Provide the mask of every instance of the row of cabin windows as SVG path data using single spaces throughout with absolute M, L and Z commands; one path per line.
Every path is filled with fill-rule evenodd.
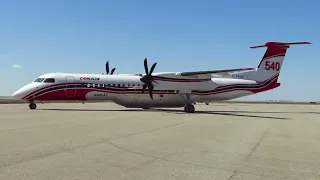
M 120 85 L 122 84 L 87 84 L 87 87 L 124 87 L 127 85 L 124 84 Z M 127 87 L 130 87 L 131 86 L 129 83 Z M 135 84 L 132 84 L 132 86 L 135 86 Z M 140 86 L 140 84 L 136 85 L 139 86 Z

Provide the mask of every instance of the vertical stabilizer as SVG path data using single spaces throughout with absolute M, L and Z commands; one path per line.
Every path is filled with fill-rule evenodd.
M 266 47 L 267 49 L 264 55 L 257 68 L 256 72 L 252 78 L 253 79 L 257 81 L 265 81 L 272 78 L 275 78 L 276 80 L 280 73 L 286 53 L 288 48 L 292 45 L 312 44 L 308 42 L 295 42 L 291 43 L 275 42 L 266 42 L 265 45 L 253 46 L 249 48 L 259 48 Z

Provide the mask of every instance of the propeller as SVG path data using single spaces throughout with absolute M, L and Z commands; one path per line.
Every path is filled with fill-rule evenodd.
M 148 70 L 148 66 L 147 59 L 146 57 L 144 60 L 144 66 L 146 75 L 143 76 L 139 79 L 144 83 L 143 86 L 142 93 L 144 92 L 146 88 L 148 88 L 149 94 L 151 99 L 153 99 L 153 95 L 152 92 L 154 88 L 154 85 L 151 83 L 154 82 L 158 84 L 158 82 L 154 81 L 153 78 L 152 73 L 157 63 L 154 63 L 151 68 L 149 72 Z
M 109 74 L 109 61 L 107 61 L 106 64 L 106 74 Z M 110 73 L 111 76 L 114 72 L 116 68 L 113 68 Z

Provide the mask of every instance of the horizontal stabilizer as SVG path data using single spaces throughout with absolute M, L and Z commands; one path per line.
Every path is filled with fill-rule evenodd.
M 252 48 L 257 48 L 268 47 L 281 46 L 285 46 L 289 47 L 291 45 L 299 45 L 308 44 L 312 44 L 309 42 L 291 42 L 287 43 L 281 42 L 266 42 L 265 45 L 261 45 L 249 47 Z

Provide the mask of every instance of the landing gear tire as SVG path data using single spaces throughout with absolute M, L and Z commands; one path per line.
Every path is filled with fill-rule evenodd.
M 37 108 L 37 105 L 34 103 L 30 103 L 29 106 L 30 110 L 31 108 L 32 110 Z
M 189 104 L 184 107 L 184 111 L 190 113 L 194 113 L 195 109 L 195 107 L 193 105 Z

